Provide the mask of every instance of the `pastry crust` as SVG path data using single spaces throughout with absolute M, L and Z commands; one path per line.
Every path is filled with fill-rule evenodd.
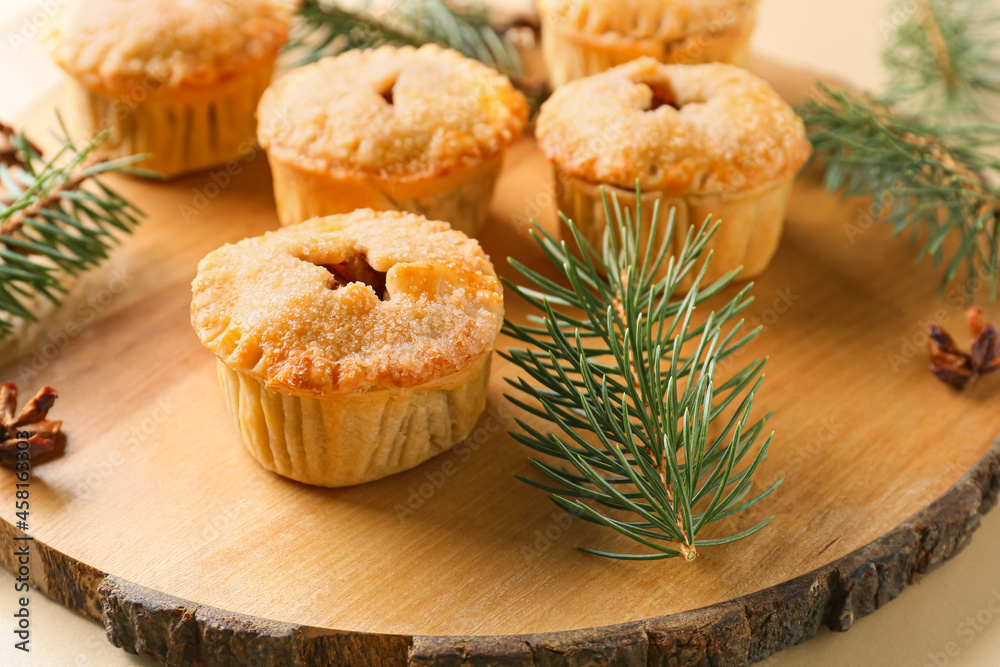
M 666 65 L 651 58 L 643 58 L 559 88 L 541 108 L 536 133 L 542 151 L 565 172 L 579 179 L 633 189 L 637 180 L 646 191 L 658 191 L 668 194 L 706 194 L 749 190 L 795 174 L 810 156 L 811 147 L 804 134 L 803 122 L 766 82 L 740 68 L 724 64 Z M 653 108 L 657 100 L 664 102 L 661 107 Z
M 593 75 L 644 56 L 651 57 L 665 63 L 688 64 L 719 62 L 745 67 L 749 64 L 749 44 L 756 22 L 756 0 L 539 0 L 544 59 L 553 85 L 559 87 L 573 80 Z
M 294 70 L 274 83 L 263 96 L 258 111 L 258 140 L 273 160 L 333 179 L 372 179 L 389 184 L 421 183 L 494 157 L 519 138 L 529 113 L 523 95 L 512 87 L 508 79 L 479 62 L 433 44 L 418 48 L 386 46 L 366 51 L 353 51 Z
M 273 158 L 269 159 L 276 202 L 281 225 L 291 225 L 318 216 L 352 211 L 358 208 L 405 211 L 422 215 L 432 220 L 446 220 L 454 228 L 470 236 L 475 236 L 488 212 L 494 188 L 502 166 L 502 154 L 474 165 L 452 171 L 440 178 L 418 183 L 407 182 L 393 183 L 366 178 L 332 178 L 295 168 Z
M 706 285 L 741 266 L 740 279 L 750 279 L 762 274 L 777 251 L 794 177 L 788 176 L 777 181 L 737 193 L 672 196 L 656 191 L 642 191 L 640 228 L 643 232 L 643 244 L 658 248 L 663 241 L 670 214 L 674 216 L 673 235 L 668 246 L 668 254 L 680 256 L 690 230 L 697 231 L 709 216 L 720 225 L 708 246 L 713 259 L 705 273 L 702 284 Z M 557 195 L 559 210 L 573 221 L 586 240 L 594 247 L 601 247 L 606 225 L 604 210 L 604 198 L 635 211 L 638 203 L 634 190 L 605 184 L 597 185 L 570 176 L 557 169 Z M 648 238 L 657 201 L 660 214 L 657 239 Z M 685 290 L 690 288 L 699 267 L 679 285 Z M 662 267 L 659 277 L 664 277 L 666 267 Z
M 253 114 L 257 101 L 270 81 L 272 65 L 269 61 L 257 69 L 226 80 L 213 87 L 178 86 L 170 95 L 156 95 L 134 104 L 87 89 L 72 78 L 67 80 L 67 87 L 73 106 L 69 115 L 75 136 L 90 139 L 106 128 L 110 130 L 101 147 L 101 152 L 110 157 L 122 157 L 145 153 L 151 156 L 137 165 L 168 177 L 208 168 L 235 159 L 244 158 L 255 150 Z
M 207 87 L 263 66 L 269 67 L 287 36 L 291 4 L 286 0 L 86 0 L 69 0 L 51 24 L 43 38 L 45 46 L 58 65 L 87 89 L 110 97 L 135 96 L 135 90 L 142 90 L 144 100 L 149 95 L 165 95 L 182 86 Z
M 584 42 L 603 45 L 616 44 L 635 44 L 645 39 L 657 43 L 681 40 L 701 32 L 721 32 L 732 29 L 744 21 L 753 20 L 758 0 L 538 0 L 540 14 L 551 26 Z
M 268 389 L 303 397 L 330 396 L 383 388 L 451 389 L 442 384 L 491 351 L 503 319 L 502 289 L 490 262 L 477 243 L 442 222 L 432 222 L 414 214 L 360 210 L 349 214 L 316 219 L 220 248 L 203 259 L 193 284 L 192 323 L 202 343 L 230 368 L 263 383 Z M 335 272 L 359 260 L 385 277 L 385 299 L 355 274 L 353 283 L 339 284 Z
M 363 483 L 411 468 L 448 449 L 468 436 L 485 408 L 491 355 L 485 354 L 457 373 L 420 390 L 390 388 L 318 397 L 295 397 L 270 389 L 248 375 L 230 368 L 220 359 L 217 364 L 220 382 L 227 405 L 248 451 L 264 468 L 304 483 L 335 487 Z
M 672 210 L 676 222 L 667 248 L 674 257 L 680 253 L 690 229 L 698 229 L 710 215 L 720 225 L 708 245 L 714 257 L 704 277 L 709 282 L 741 266 L 740 278 L 752 278 L 765 270 L 777 249 L 795 175 L 812 151 L 801 120 L 768 84 L 742 69 L 724 64 L 666 65 L 651 58 L 643 58 L 561 87 L 542 107 L 536 132 L 542 150 L 555 165 L 558 205 L 592 245 L 599 248 L 607 226 L 603 194 L 636 212 L 636 182 L 642 186 L 642 230 L 650 231 L 655 201 L 661 203 L 660 238 L 643 240 L 658 248 L 667 230 L 667 217 Z M 690 275 L 680 288 L 690 288 Z M 658 277 L 666 275 L 666 263 Z

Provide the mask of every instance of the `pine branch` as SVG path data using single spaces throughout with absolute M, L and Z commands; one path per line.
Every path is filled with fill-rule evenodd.
M 114 232 L 130 233 L 142 215 L 141 211 L 101 182 L 98 176 L 108 172 L 141 172 L 129 166 L 147 157 L 140 155 L 114 160 L 103 159 L 94 151 L 105 135 L 80 148 L 66 138 L 51 159 L 43 159 L 38 148 L 20 132 L 0 123 L 0 133 L 9 147 L 10 159 L 0 162 L 0 339 L 9 337 L 18 319 L 36 321 L 37 317 L 29 308 L 31 301 L 39 295 L 59 306 L 59 294 L 66 292 L 61 279 L 66 274 L 75 275 L 101 264 L 115 240 Z
M 613 221 L 599 251 L 588 243 L 570 220 L 565 221 L 582 252 L 579 256 L 536 225 L 532 235 L 566 283 L 555 282 L 510 258 L 529 285 L 505 284 L 538 311 L 524 324 L 505 321 L 504 333 L 528 347 L 508 349 L 502 356 L 523 371 L 523 376 L 507 380 L 516 393 L 506 396 L 514 405 L 554 426 L 553 431 L 540 431 L 520 419 L 516 441 L 561 463 L 539 458 L 531 461 L 552 483 L 519 478 L 551 494 L 553 502 L 576 517 L 617 531 L 649 549 L 647 553 L 613 553 L 580 546 L 583 551 L 611 558 L 645 560 L 681 557 L 689 561 L 697 558 L 699 548 L 730 543 L 762 529 L 770 519 L 735 534 L 709 540 L 697 537 L 707 526 L 755 505 L 776 490 L 779 481 L 748 499 L 753 476 L 768 451 L 772 436 L 757 444 L 768 417 L 750 419 L 764 361 L 755 360 L 725 379 L 717 378 L 717 366 L 755 337 L 760 329 L 743 333 L 738 315 L 752 302 L 747 285 L 701 324 L 693 322 L 696 308 L 728 287 L 738 270 L 705 287 L 702 283 L 711 254 L 697 270 L 718 224 L 690 231 L 679 257 L 667 259 L 675 224 L 672 211 L 661 244 L 644 244 L 642 238 L 661 238 L 658 203 L 648 235 L 640 230 L 641 210 L 620 209 L 616 198 L 612 206 L 605 200 L 607 219 Z M 683 296 L 682 284 L 693 277 L 693 287 Z M 664 279 L 654 278 L 663 265 L 667 267 Z
M 514 85 L 526 95 L 533 109 L 537 109 L 548 93 L 544 82 L 531 81 L 525 75 L 520 54 L 505 34 L 492 26 L 485 9 L 478 5 L 452 6 L 441 0 L 417 0 L 392 3 L 380 12 L 369 9 L 354 11 L 338 7 L 335 2 L 323 2 L 319 0 L 303 0 L 298 13 L 299 19 L 285 48 L 297 56 L 296 65 L 302 65 L 352 49 L 374 48 L 382 45 L 413 46 L 434 43 L 453 49 L 468 57 L 481 61 L 508 77 Z
M 1000 85 L 1000 9 L 993 0 L 898 0 L 893 8 L 892 15 L 907 17 L 888 41 L 883 52 L 883 61 L 889 73 L 890 86 L 886 93 L 886 102 L 912 111 L 962 117 L 983 114 L 987 106 L 996 104 Z
M 807 127 L 816 154 L 822 154 L 827 162 L 823 181 L 831 192 L 840 192 L 845 196 L 868 195 L 873 196 L 873 217 L 891 225 L 895 234 L 907 233 L 916 251 L 916 262 L 929 256 L 935 266 L 943 266 L 942 290 L 964 267 L 969 291 L 981 280 L 989 285 L 991 297 L 996 299 L 998 255 L 1000 251 L 998 224 L 1000 191 L 995 184 L 1000 162 L 987 151 L 1000 143 L 1000 126 L 985 122 L 940 124 L 897 113 L 883 103 L 820 87 L 819 92 L 798 109 Z

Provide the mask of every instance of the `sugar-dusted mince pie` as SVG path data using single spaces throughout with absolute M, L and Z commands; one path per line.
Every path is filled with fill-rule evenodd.
M 328 487 L 364 483 L 415 466 L 467 437 L 485 406 L 491 353 L 503 319 L 502 290 L 491 263 L 476 241 L 440 222 L 433 222 L 415 214 L 364 210 L 316 219 L 222 247 L 203 258 L 193 284 L 192 323 L 203 344 L 217 356 L 219 376 L 226 400 L 248 450 L 265 468 L 302 482 Z
M 66 72 L 73 104 L 70 117 L 76 138 L 89 139 L 105 128 L 111 131 L 101 150 L 112 157 L 151 152 L 152 158 L 138 165 L 169 176 L 205 168 L 237 158 L 254 147 L 254 109 L 270 80 L 276 56 L 287 35 L 290 16 L 288 0 L 68 0 L 49 26 L 43 42 L 53 59 Z
M 348 52 L 293 71 L 272 84 L 263 97 L 258 112 L 258 140 L 266 150 L 273 173 L 275 193 L 281 224 L 294 224 L 314 216 L 349 212 L 361 206 L 381 210 L 406 210 L 449 222 L 454 228 L 475 235 L 486 214 L 505 148 L 519 138 L 529 112 L 524 98 L 505 77 L 481 63 L 433 44 L 419 48 L 386 46 L 373 50 Z
M 559 88 L 541 109 L 536 132 L 542 150 L 555 165 L 559 209 L 576 223 L 587 240 L 599 247 L 606 225 L 601 189 L 618 197 L 620 204 L 635 207 L 635 185 L 641 184 L 643 212 L 647 229 L 654 201 L 660 199 L 664 222 L 671 207 L 677 209 L 673 249 L 679 251 L 690 227 L 699 227 L 709 215 L 722 222 L 710 245 L 715 253 L 707 278 L 712 279 L 742 265 L 742 278 L 757 276 L 766 268 L 777 248 L 794 177 L 812 152 L 801 120 L 765 81 L 735 66 L 721 64 L 665 65 L 651 58 L 643 58 Z
M 553 85 L 560 86 L 572 80 L 592 75 L 643 56 L 649 56 L 666 63 L 687 64 L 722 62 L 746 67 L 749 60 L 749 42 L 755 27 L 757 0 L 538 0 L 541 20 L 544 57 Z

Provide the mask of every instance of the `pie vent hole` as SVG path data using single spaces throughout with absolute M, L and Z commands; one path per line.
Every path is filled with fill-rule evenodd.
M 371 288 L 381 301 L 386 301 L 389 297 L 386 286 L 386 273 L 376 270 L 369 265 L 364 253 L 347 258 L 343 263 L 323 264 L 317 265 L 328 271 L 334 278 L 334 282 L 331 288 L 335 290 L 355 282 L 364 284 Z
M 379 93 L 389 106 L 394 106 L 394 89 L 397 79 L 393 78 L 386 81 L 378 90 Z
M 645 85 L 652 91 L 652 97 L 650 106 L 646 111 L 653 111 L 664 106 L 669 106 L 680 111 L 683 105 L 677 100 L 676 96 L 670 88 L 666 86 L 654 83 L 646 83 Z

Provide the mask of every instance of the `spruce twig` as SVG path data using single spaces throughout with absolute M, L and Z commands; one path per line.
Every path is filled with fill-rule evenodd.
M 293 54 L 297 65 L 302 65 L 352 49 L 374 48 L 382 45 L 413 46 L 434 43 L 453 49 L 468 57 L 481 61 L 508 77 L 514 86 L 524 93 L 533 109 L 537 109 L 548 93 L 544 82 L 532 81 L 526 77 L 519 51 L 503 32 L 492 25 L 484 8 L 477 4 L 455 5 L 439 0 L 418 0 L 391 3 L 382 9 L 347 10 L 334 3 L 317 0 L 303 0 L 298 13 L 298 21 L 285 48 Z
M 893 6 L 893 15 L 906 17 L 887 42 L 883 52 L 883 60 L 889 75 L 890 85 L 885 95 L 885 102 L 909 112 L 948 117 L 966 117 L 984 115 L 988 106 L 995 105 L 1000 88 L 1000 9 L 994 0 L 900 0 Z
M 59 306 L 65 274 L 76 275 L 101 263 L 106 258 L 117 232 L 130 233 L 143 215 L 139 209 L 103 183 L 98 176 L 110 172 L 142 172 L 129 166 L 144 159 L 145 155 L 109 160 L 98 155 L 95 150 L 106 135 L 102 135 L 80 148 L 66 138 L 50 159 L 44 159 L 36 146 L 12 127 L 0 124 L 0 135 L 9 146 L 8 159 L 0 163 L 0 313 L 0 340 L 10 335 L 18 319 L 37 321 L 37 317 L 29 308 L 31 301 L 39 295 Z
M 985 119 L 986 103 L 995 103 L 1000 89 L 1000 8 L 991 0 L 901 0 L 892 8 L 899 25 L 887 41 L 883 56 L 891 84 L 884 95 L 863 96 L 831 91 L 821 85 L 808 102 L 797 109 L 805 122 L 815 149 L 814 157 L 826 161 L 824 181 L 828 188 L 848 196 L 873 196 L 873 217 L 891 225 L 894 233 L 907 236 L 916 251 L 916 262 L 927 257 L 942 270 L 941 289 L 963 274 L 969 299 L 981 283 L 988 286 L 991 298 L 996 298 L 1000 256 L 999 205 L 1000 162 L 993 156 L 1000 139 L 1000 125 Z
M 751 418 L 765 360 L 751 361 L 729 377 L 717 377 L 718 365 L 754 338 L 760 330 L 744 331 L 739 315 L 751 302 L 748 285 L 696 325 L 696 309 L 729 285 L 739 272 L 735 270 L 707 286 L 703 280 L 712 255 L 705 250 L 718 225 L 707 221 L 698 231 L 690 230 L 679 256 L 667 259 L 674 228 L 673 211 L 661 238 L 658 204 L 647 236 L 641 229 L 642 212 L 605 201 L 605 212 L 611 222 L 600 251 L 587 243 L 573 222 L 564 219 L 580 255 L 536 225 L 532 236 L 564 280 L 556 283 L 513 259 L 509 260 L 528 284 L 504 283 L 536 310 L 526 323 L 505 322 L 504 333 L 528 347 L 507 349 L 502 355 L 524 373 L 507 381 L 515 391 L 506 398 L 526 412 L 551 425 L 552 430 L 541 430 L 519 419 L 520 431 L 511 433 L 517 441 L 548 457 L 531 459 L 551 483 L 520 477 L 524 482 L 547 492 L 557 505 L 578 518 L 613 529 L 646 548 L 642 553 L 617 553 L 581 546 L 582 551 L 614 559 L 651 560 L 677 557 L 694 561 L 701 548 L 731 543 L 755 533 L 769 523 L 769 518 L 735 534 L 707 539 L 698 537 L 707 526 L 750 508 L 771 494 L 781 480 L 750 497 L 753 477 L 768 450 L 772 435 L 758 443 L 769 415 Z M 643 244 L 646 237 L 664 242 Z M 693 283 L 685 295 L 682 284 Z M 665 266 L 665 277 L 655 277 Z
M 881 102 L 822 87 L 798 110 L 806 125 L 817 156 L 822 155 L 826 165 L 823 182 L 831 192 L 840 192 L 845 196 L 872 196 L 872 216 L 891 226 L 895 234 L 907 235 L 916 252 L 915 262 L 928 258 L 942 270 L 941 290 L 963 273 L 969 295 L 981 283 L 988 286 L 991 298 L 996 298 L 1000 252 L 1000 202 L 1000 190 L 996 186 L 1000 163 L 989 151 L 1000 143 L 1000 126 L 986 122 L 960 122 L 944 123 L 901 114 Z

